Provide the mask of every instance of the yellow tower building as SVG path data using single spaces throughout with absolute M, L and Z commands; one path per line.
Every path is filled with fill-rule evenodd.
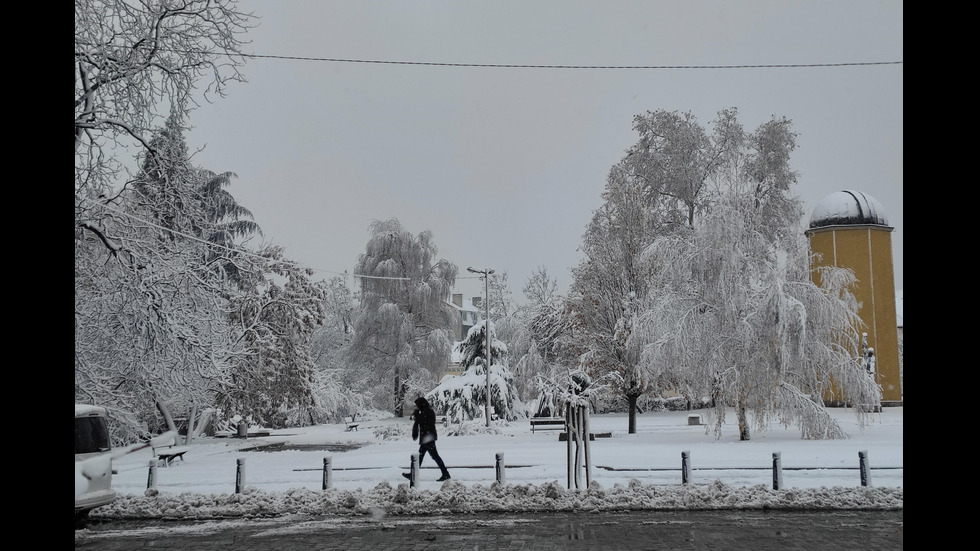
M 893 227 L 889 226 L 882 205 L 871 196 L 859 191 L 846 190 L 827 195 L 813 210 L 806 234 L 809 238 L 811 251 L 818 255 L 814 261 L 816 266 L 831 266 L 849 268 L 853 271 L 857 280 L 852 291 L 858 303 L 858 315 L 866 326 L 861 330 L 867 334 L 867 346 L 873 350 L 875 376 L 882 389 L 882 405 L 898 405 L 903 401 L 898 352 L 898 337 L 891 238 Z

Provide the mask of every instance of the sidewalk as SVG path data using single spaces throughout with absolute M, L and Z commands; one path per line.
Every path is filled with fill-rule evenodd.
M 269 551 L 286 549 L 363 551 L 378 550 L 538 550 L 674 550 L 783 551 L 796 549 L 846 551 L 903 550 L 904 511 L 820 511 L 816 512 L 758 511 L 698 511 L 597 513 L 583 511 L 575 513 L 491 514 L 422 517 L 344 518 L 245 520 L 209 522 L 97 523 L 88 529 L 75 532 L 75 551 L 128 551 L 146 548 L 167 551 L 204 550 Z

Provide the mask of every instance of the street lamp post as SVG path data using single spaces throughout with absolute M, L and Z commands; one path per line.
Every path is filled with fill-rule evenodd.
M 485 307 L 486 311 L 485 330 L 485 356 L 486 388 L 485 418 L 486 426 L 490 427 L 490 399 L 491 395 L 490 386 L 490 358 L 491 354 L 490 350 L 489 331 L 490 330 L 488 281 L 490 274 L 494 273 L 494 269 L 477 270 L 469 266 L 467 270 L 472 273 L 482 274 L 485 282 Z

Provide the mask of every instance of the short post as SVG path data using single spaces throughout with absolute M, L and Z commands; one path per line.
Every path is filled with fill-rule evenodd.
M 861 485 L 864 486 L 870 486 L 870 469 L 867 450 L 859 451 L 859 461 Z
M 332 488 L 332 457 L 327 456 L 323 460 L 323 466 L 322 489 L 325 490 Z
M 690 479 L 690 451 L 682 451 L 682 484 L 687 484 Z
M 773 452 L 772 456 L 773 458 L 773 489 L 778 490 L 782 488 L 782 479 L 781 456 L 781 452 Z
M 583 414 L 584 436 L 583 440 L 585 453 L 585 462 L 586 488 L 589 489 L 591 482 L 591 468 L 592 464 L 591 453 L 591 429 L 589 415 L 589 411 L 587 406 L 583 406 L 582 409 Z
M 567 484 L 568 489 L 572 489 L 573 477 L 573 463 L 572 444 L 573 434 L 572 413 L 571 415 L 572 407 L 570 403 L 565 405 L 565 428 L 567 439 L 566 438 Z
M 244 420 L 240 420 L 237 426 L 237 436 L 241 438 L 247 438 L 248 425 Z
M 500 484 L 505 484 L 505 472 L 504 457 L 504 453 L 496 453 L 496 481 Z
M 237 494 L 242 492 L 244 490 L 245 482 L 245 458 L 237 458 L 236 480 L 235 493 Z
M 417 484 L 419 476 L 419 463 L 420 461 L 418 452 L 411 455 L 410 474 L 410 478 L 409 480 L 411 488 L 414 488 Z
M 147 489 L 156 489 L 157 483 L 157 463 L 155 459 L 151 459 L 149 462 L 149 467 L 147 483 Z

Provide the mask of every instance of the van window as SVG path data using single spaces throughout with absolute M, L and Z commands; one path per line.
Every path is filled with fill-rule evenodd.
M 75 418 L 75 454 L 99 452 L 106 452 L 111 450 L 110 439 L 107 422 L 105 418 L 101 417 L 83 417 L 79 418 Z

